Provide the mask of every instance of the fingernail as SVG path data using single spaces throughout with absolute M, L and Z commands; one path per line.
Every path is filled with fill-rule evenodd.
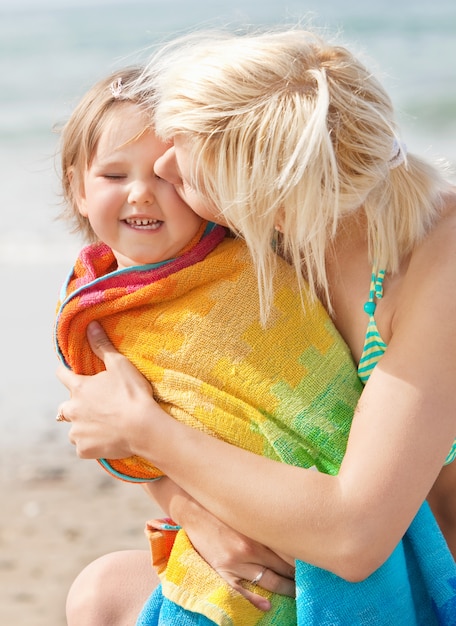
M 101 332 L 101 328 L 99 323 L 95 321 L 92 321 L 88 324 L 87 329 L 87 333 L 94 337 Z

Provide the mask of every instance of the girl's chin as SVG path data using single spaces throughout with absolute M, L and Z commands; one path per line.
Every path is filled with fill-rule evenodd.
M 155 264 L 163 262 L 168 259 L 152 257 L 152 258 L 146 254 L 139 255 L 134 257 L 120 254 L 115 254 L 116 259 L 117 263 L 117 269 L 125 269 L 138 266 L 148 265 Z M 168 258 L 174 258 L 172 256 Z

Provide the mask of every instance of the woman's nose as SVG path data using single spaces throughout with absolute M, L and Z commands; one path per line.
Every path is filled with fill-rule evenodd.
M 156 175 L 174 185 L 180 185 L 182 182 L 177 166 L 175 151 L 174 146 L 171 146 L 166 152 L 155 161 L 154 168 Z

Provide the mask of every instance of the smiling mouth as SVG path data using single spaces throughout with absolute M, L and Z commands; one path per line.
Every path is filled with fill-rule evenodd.
M 125 218 L 125 223 L 134 228 L 153 230 L 158 229 L 163 222 L 159 220 L 154 219 L 132 218 Z

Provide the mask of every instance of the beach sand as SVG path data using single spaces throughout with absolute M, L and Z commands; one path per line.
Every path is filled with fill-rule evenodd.
M 55 444 L 42 445 L 38 456 L 35 451 L 29 451 L 34 460 L 33 465 L 24 464 L 13 481 L 4 481 L 2 492 L 2 513 L 0 531 L 0 625 L 65 626 L 65 598 L 72 581 L 85 565 L 102 554 L 116 550 L 133 548 L 148 549 L 143 530 L 145 520 L 160 513 L 139 486 L 125 484 L 112 478 L 94 462 L 76 460 L 73 450 L 60 449 L 57 453 Z
M 140 486 L 124 483 L 113 478 L 93 460 L 79 460 L 67 438 L 68 424 L 55 422 L 58 403 L 68 395 L 55 376 L 57 359 L 53 351 L 51 338 L 54 307 L 60 283 L 70 265 L 66 264 L 38 265 L 34 266 L 0 266 L 0 283 L 2 287 L 1 326 L 3 331 L 2 352 L 2 374 L 0 378 L 0 473 L 1 493 L 0 516 L 0 624 L 15 626 L 65 626 L 65 598 L 72 581 L 85 565 L 105 553 L 122 549 L 138 548 L 148 550 L 148 545 L 143 531 L 146 520 L 160 515 L 160 511 L 148 498 Z

